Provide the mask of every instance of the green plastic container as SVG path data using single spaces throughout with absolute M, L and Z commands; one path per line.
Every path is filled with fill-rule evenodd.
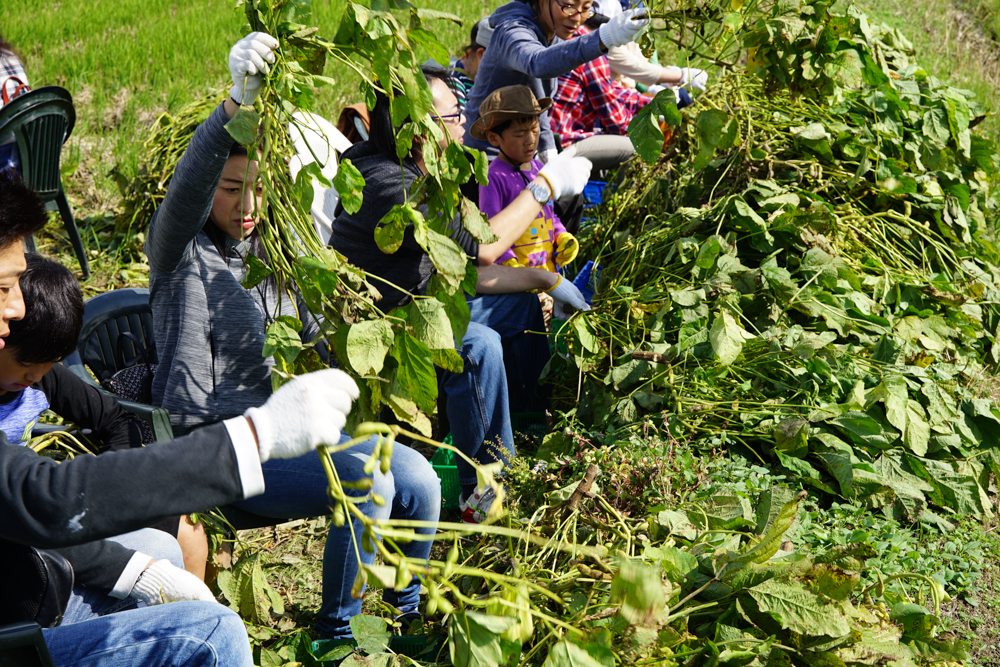
M 459 483 L 457 466 L 455 460 L 455 455 L 451 450 L 443 449 L 437 449 L 430 461 L 433 468 L 440 479 L 441 486 L 442 508 L 454 511 L 458 509 L 461 490 Z M 453 443 L 450 433 L 443 441 L 447 444 Z
M 544 412 L 526 412 L 524 413 L 511 413 L 511 424 L 513 432 L 522 434 L 539 439 L 545 436 L 547 432 L 547 427 L 546 416 Z

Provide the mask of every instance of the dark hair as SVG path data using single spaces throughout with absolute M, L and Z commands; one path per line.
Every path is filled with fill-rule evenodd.
M 17 361 L 25 364 L 55 362 L 61 361 L 75 350 L 82 325 L 84 306 L 81 289 L 74 275 L 64 266 L 36 254 L 28 253 L 26 257 L 27 268 L 20 278 L 20 285 L 25 305 L 24 318 L 9 322 L 10 332 L 5 341 L 6 347 L 12 348 Z
M 479 22 L 477 21 L 473 26 L 471 30 L 470 42 L 465 46 L 464 46 L 460 55 L 464 56 L 466 53 L 473 52 L 483 47 L 477 43 L 477 39 L 479 28 Z
M 381 90 L 376 90 L 376 104 L 370 115 L 370 123 L 369 140 L 379 152 L 395 161 L 399 159 L 396 152 L 396 142 L 395 137 L 399 128 L 394 125 L 392 120 L 390 99 Z M 421 71 L 427 82 L 431 83 L 434 79 L 440 80 L 451 88 L 450 84 L 452 78 L 448 72 L 440 67 L 422 66 Z M 421 155 L 418 147 L 414 145 L 409 154 L 411 158 L 418 159 Z M 395 95 L 403 95 L 402 91 L 396 90 Z M 403 125 L 409 120 L 408 116 L 403 122 Z
M 21 243 L 24 237 L 38 233 L 46 225 L 47 217 L 44 204 L 38 195 L 29 188 L 14 168 L 0 169 L 0 249 L 4 249 L 15 243 Z
M 2 35 L 0 35 L 0 54 L 7 53 L 11 54 L 20 59 L 19 55 L 10 43 L 4 40 Z
M 227 236 L 210 218 L 204 223 L 203 230 L 227 264 L 229 263 L 229 259 L 227 247 Z M 268 265 L 270 264 L 267 253 L 259 234 L 254 230 L 247 239 L 249 252 Z M 238 143 L 234 143 L 230 149 L 228 158 L 244 156 L 249 156 L 247 148 Z

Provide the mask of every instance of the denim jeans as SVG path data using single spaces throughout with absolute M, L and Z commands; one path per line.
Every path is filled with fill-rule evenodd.
M 357 505 L 362 512 L 374 519 L 399 519 L 437 522 L 441 507 L 440 482 L 429 463 L 421 454 L 398 442 L 393 449 L 390 472 L 382 476 L 377 466 L 372 475 L 365 475 L 363 467 L 374 447 L 375 440 L 371 439 L 331 457 L 341 481 L 353 481 L 368 477 L 373 479 L 372 492 L 380 494 L 387 504 L 381 507 L 370 501 Z M 234 504 L 241 509 L 263 516 L 279 519 L 323 516 L 329 513 L 328 482 L 318 454 L 312 453 L 295 459 L 271 460 L 263 464 L 265 493 Z M 357 551 L 366 565 L 374 562 L 374 554 L 364 551 L 361 545 L 362 525 L 355 519 L 338 529 L 331 523 L 325 547 L 323 566 L 323 603 L 316 620 L 316 630 L 319 638 L 338 639 L 351 637 L 350 618 L 361 612 L 362 600 L 352 598 L 351 590 L 359 567 L 351 527 L 357 539 Z M 400 591 L 386 590 L 382 598 L 403 613 L 416 610 L 419 602 L 420 582 L 415 576 L 409 586 Z M 429 556 L 431 541 L 412 541 L 400 545 L 404 556 L 425 561 Z M 435 528 L 418 529 L 421 534 L 434 535 Z M 367 492 L 345 490 L 350 494 L 361 496 Z M 351 438 L 345 434 L 340 442 L 345 442 Z
M 485 326 L 471 321 L 458 351 L 464 362 L 464 370 L 459 374 L 437 368 L 440 390 L 447 394 L 446 410 L 455 447 L 479 463 L 508 462 L 514 455 L 513 436 L 510 419 L 507 378 L 500 334 Z M 465 493 L 478 482 L 475 469 L 459 457 L 457 463 L 460 484 Z
M 62 624 L 78 623 L 109 614 L 135 608 L 143 604 L 128 596 L 123 599 L 113 598 L 100 591 L 79 586 L 75 586 L 71 594 L 63 619 Z M 182 570 L 184 566 L 181 549 L 175 538 L 160 530 L 147 528 L 109 538 L 109 541 L 117 542 L 128 548 L 142 553 L 156 560 L 166 559 Z
M 536 294 L 520 292 L 516 293 L 477 296 L 469 299 L 470 320 L 496 331 L 500 336 L 509 394 L 509 408 L 511 412 L 541 412 L 547 407 L 547 393 L 539 384 L 540 374 L 551 357 L 541 307 Z
M 221 604 L 209 602 L 175 602 L 111 614 L 76 623 L 65 623 L 55 628 L 43 630 L 45 640 L 56 667 L 164 667 L 178 665 L 189 667 L 250 667 L 254 664 L 249 641 L 243 622 L 237 614 Z
M 238 666 L 250 667 L 253 663 L 248 637 L 240 617 L 221 604 L 205 602 L 183 602 L 136 608 L 137 601 L 131 598 L 119 600 L 93 590 L 77 586 L 72 593 L 61 626 L 42 631 L 56 667 L 123 667 L 135 665 L 184 665 L 194 667 Z M 153 529 L 143 529 L 108 539 L 155 558 L 170 560 L 174 565 L 183 568 L 181 550 L 175 539 L 167 533 Z

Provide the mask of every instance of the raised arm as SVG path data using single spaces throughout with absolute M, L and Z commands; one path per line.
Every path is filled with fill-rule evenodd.
M 497 39 L 506 24 L 499 24 L 491 40 L 491 48 L 503 49 L 498 62 L 504 62 L 512 69 L 538 79 L 551 79 L 573 70 L 578 66 L 602 55 L 599 33 L 595 32 L 549 46 L 539 43 L 531 33 L 514 25 L 507 38 Z
M 234 116 L 241 104 L 252 106 L 261 86 L 261 72 L 266 71 L 266 62 L 274 62 L 273 50 L 279 45 L 275 39 L 263 33 L 255 32 L 240 40 L 234 45 L 229 54 L 229 65 L 233 82 L 230 98 L 213 111 L 207 120 L 198 127 L 192 140 L 177 166 L 166 195 L 151 221 L 145 248 L 151 267 L 161 271 L 172 271 L 183 262 L 190 244 L 208 219 L 217 185 L 234 141 L 224 126 Z

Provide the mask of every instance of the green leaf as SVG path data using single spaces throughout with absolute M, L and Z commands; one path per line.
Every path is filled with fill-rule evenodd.
M 263 572 L 260 552 L 252 552 L 243 556 L 235 563 L 230 571 L 220 572 L 220 586 L 232 609 L 238 612 L 242 618 L 248 622 L 259 625 L 270 625 L 273 597 L 278 595 L 269 584 Z
M 406 330 L 395 336 L 391 353 L 398 364 L 395 375 L 397 381 L 422 411 L 429 413 L 435 410 L 437 395 L 437 380 L 433 365 L 433 359 L 428 347 Z
M 463 226 L 479 243 L 484 244 L 494 243 L 499 240 L 491 228 L 488 220 L 480 211 L 473 202 L 463 196 L 461 200 L 461 217 Z
M 415 299 L 406 306 L 407 320 L 417 338 L 432 350 L 455 349 L 455 344 L 450 323 L 443 304 L 435 298 Z
M 457 289 L 467 277 L 466 266 L 468 262 L 465 252 L 453 241 L 449 237 L 427 228 L 425 241 L 421 245 L 428 253 L 438 273 L 450 287 Z
M 273 270 L 262 260 L 252 253 L 247 253 L 244 261 L 247 269 L 246 273 L 241 281 L 241 286 L 248 290 L 255 287 L 266 278 L 273 274 Z
M 345 211 L 351 214 L 358 212 L 361 207 L 365 181 L 359 170 L 353 165 L 349 159 L 342 159 L 339 164 L 337 172 L 333 180 L 333 185 L 340 197 L 340 201 Z
M 697 557 L 688 552 L 672 547 L 654 547 L 647 545 L 643 552 L 643 558 L 660 561 L 669 579 L 675 583 L 683 583 L 687 576 L 698 567 Z
M 484 186 L 488 184 L 488 179 L 489 161 L 486 153 L 475 149 L 467 148 L 466 150 L 475 154 L 475 161 L 473 169 L 476 180 L 479 185 Z
M 350 626 L 352 634 L 360 650 L 371 655 L 385 652 L 388 648 L 390 634 L 385 620 L 381 618 L 364 614 L 358 614 L 350 618 Z
M 292 364 L 298 355 L 304 347 L 299 334 L 302 328 L 301 322 L 291 316 L 280 316 L 268 326 L 262 354 L 265 358 L 273 356 L 282 358 L 288 364 Z
M 627 134 L 633 145 L 637 154 L 646 162 L 653 163 L 659 158 L 663 146 L 664 136 L 659 126 L 657 118 L 653 113 L 653 105 L 648 104 L 632 117 L 627 129 Z
M 379 223 L 374 232 L 375 241 L 381 251 L 387 254 L 394 254 L 401 246 L 407 227 L 413 225 L 415 230 L 417 225 L 425 225 L 422 214 L 411 204 L 407 203 L 394 205 Z
M 445 348 L 441 349 L 431 349 L 433 363 L 437 366 L 454 373 L 462 373 L 464 370 L 464 361 L 456 349 L 452 348 Z
M 563 640 L 553 646 L 545 660 L 542 667 L 604 667 L 604 665 L 593 657 L 583 648 L 567 640 Z
M 260 124 L 260 115 L 251 108 L 245 107 L 241 107 L 232 118 L 224 126 L 234 140 L 238 143 L 244 146 L 251 146 L 256 142 L 258 135 L 258 128 Z
M 448 629 L 449 647 L 452 664 L 456 667 L 499 667 L 503 656 L 499 635 L 517 621 L 512 617 L 494 616 L 460 609 L 455 611 L 449 621 Z
M 810 432 L 809 421 L 796 418 L 783 420 L 774 429 L 776 448 L 783 453 L 800 458 L 804 457 L 808 452 L 808 440 Z
M 782 537 L 791 527 L 797 515 L 799 502 L 805 498 L 806 494 L 804 491 L 784 505 L 771 526 L 756 545 L 735 559 L 727 566 L 726 575 L 730 576 L 740 568 L 750 563 L 760 564 L 767 561 L 776 554 L 781 545 Z
M 722 310 L 716 316 L 709 334 L 709 338 L 713 351 L 721 365 L 727 366 L 733 363 L 739 356 L 746 341 L 755 337 L 741 327 L 727 310 Z
M 825 635 L 833 638 L 847 635 L 852 629 L 848 618 L 841 607 L 824 600 L 816 594 L 804 588 L 798 583 L 783 577 L 768 580 L 746 591 L 756 602 L 761 611 L 767 613 L 785 629 L 808 636 Z
M 621 605 L 620 613 L 630 624 L 648 627 L 655 627 L 658 616 L 665 604 L 665 598 L 660 570 L 641 563 L 625 559 L 611 584 L 611 598 L 613 602 Z
M 923 117 L 922 130 L 923 135 L 938 145 L 943 147 L 948 144 L 951 137 L 949 126 L 948 114 L 946 110 L 941 108 L 931 108 L 926 111 Z
M 395 336 L 391 324 L 385 320 L 369 320 L 356 323 L 348 327 L 346 345 L 348 362 L 358 375 L 365 376 L 376 375 L 382 371 L 385 358 L 392 347 Z
M 445 312 L 449 320 L 454 341 L 454 347 L 459 348 L 467 328 L 470 317 L 470 309 L 463 289 L 453 290 L 439 275 L 435 274 L 431 277 L 426 293 L 444 304 Z M 473 265 L 469 263 L 469 267 L 475 272 Z

